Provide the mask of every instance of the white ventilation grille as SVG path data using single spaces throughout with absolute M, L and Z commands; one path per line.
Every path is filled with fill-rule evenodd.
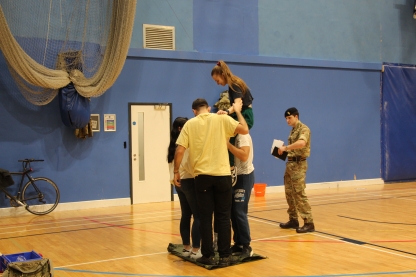
M 167 26 L 155 25 L 143 24 L 143 48 L 153 49 L 170 50 L 175 50 L 175 26 Z

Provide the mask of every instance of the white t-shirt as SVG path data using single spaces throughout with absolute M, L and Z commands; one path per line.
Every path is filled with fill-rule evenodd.
M 189 155 L 189 151 L 190 150 L 186 149 L 179 169 L 180 177 L 182 179 L 186 179 L 193 178 L 192 173 L 191 175 L 192 169 L 193 168 L 190 168 L 188 161 Z M 174 163 L 173 160 L 170 164 L 169 162 L 170 180 L 171 184 L 174 185 L 173 178 L 174 180 Z
M 243 162 L 236 157 L 234 157 L 235 159 L 235 165 L 237 168 L 237 175 L 245 174 L 249 174 L 254 171 L 253 160 L 253 145 L 251 137 L 249 134 L 244 135 L 240 134 L 239 133 L 236 137 L 235 141 L 235 145 L 238 149 L 244 146 L 249 146 L 250 150 L 249 155 L 247 161 Z

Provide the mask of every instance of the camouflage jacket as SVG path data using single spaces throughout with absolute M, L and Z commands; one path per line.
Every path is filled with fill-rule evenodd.
M 299 120 L 295 127 L 293 127 L 288 139 L 288 145 L 292 144 L 299 140 L 304 140 L 306 143 L 305 147 L 299 149 L 291 150 L 288 151 L 288 157 L 300 156 L 305 158 L 310 156 L 310 133 L 311 133 L 309 128 Z

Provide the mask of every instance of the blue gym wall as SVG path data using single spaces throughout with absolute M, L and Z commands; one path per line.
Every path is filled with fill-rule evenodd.
M 308 183 L 375 178 L 380 178 L 380 76 L 381 62 L 416 63 L 414 51 L 416 28 L 412 15 L 413 0 L 353 0 L 343 1 L 321 0 L 312 1 L 290 0 L 232 0 L 226 1 L 192 0 L 139 0 L 130 51 L 123 70 L 113 87 L 102 96 L 91 100 L 91 112 L 100 114 L 113 113 L 117 114 L 117 132 L 94 132 L 94 138 L 76 139 L 71 130 L 63 126 L 60 120 L 57 99 L 44 107 L 33 106 L 25 100 L 15 86 L 2 56 L 0 54 L 0 115 L 2 122 L 0 136 L 0 167 L 15 171 L 19 168 L 18 159 L 26 157 L 43 158 L 46 162 L 33 165 L 41 170 L 37 175 L 49 176 L 58 183 L 62 193 L 62 202 L 69 202 L 126 197 L 130 196 L 129 161 L 129 149 L 123 149 L 124 141 L 129 145 L 128 122 L 128 102 L 172 102 L 173 117 L 182 116 L 192 117 L 190 106 L 195 97 L 204 97 L 213 105 L 224 88 L 213 83 L 209 73 L 217 60 L 222 59 L 228 62 L 233 72 L 247 82 L 254 96 L 255 124 L 251 132 L 254 141 L 256 182 L 264 182 L 270 186 L 283 185 L 284 163 L 273 158 L 269 153 L 272 139 L 287 139 L 290 129 L 286 124 L 283 115 L 285 108 L 296 106 L 300 111 L 300 119 L 312 129 L 312 149 L 307 179 Z M 177 51 L 163 51 L 142 49 L 142 23 L 175 26 Z M 4 199 L 0 198 L 0 207 L 9 205 Z

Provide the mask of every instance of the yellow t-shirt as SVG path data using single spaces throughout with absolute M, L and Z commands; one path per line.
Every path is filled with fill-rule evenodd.
M 189 156 L 188 161 L 189 165 L 193 170 L 193 176 L 203 175 L 218 176 L 225 176 L 230 175 L 230 166 L 228 157 L 227 142 L 234 133 L 239 123 L 229 116 L 209 113 L 203 113 L 187 121 L 182 130 L 176 142 L 177 144 L 189 149 Z

